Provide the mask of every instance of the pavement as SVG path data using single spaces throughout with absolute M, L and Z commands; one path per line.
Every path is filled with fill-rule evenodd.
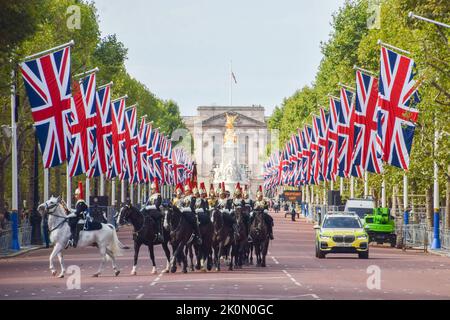
M 177 274 L 160 273 L 166 263 L 161 247 L 157 246 L 154 251 L 157 258 L 158 274 L 151 274 L 151 265 L 147 249 L 142 246 L 136 276 L 130 275 L 134 250 L 124 250 L 124 255 L 117 260 L 122 272 L 118 277 L 114 277 L 110 262 L 99 279 L 91 277 L 100 263 L 99 255 L 96 248 L 69 249 L 65 253 L 66 266 L 77 266 L 81 269 L 80 288 L 74 288 L 75 275 L 68 273 L 64 279 L 52 278 L 48 265 L 49 249 L 37 250 L 0 260 L 0 300 L 17 299 L 99 299 L 106 300 L 129 299 L 191 299 L 195 300 L 212 299 L 226 300 L 231 299 L 283 299 L 306 300 L 343 299 L 439 299 L 446 300 L 450 299 L 450 258 L 412 250 L 405 251 L 385 246 L 370 246 L 370 260 L 358 259 L 357 255 L 327 255 L 326 259 L 316 259 L 314 252 L 314 225 L 301 218 L 294 222 L 279 213 L 273 214 L 275 223 L 275 240 L 271 241 L 267 258 L 267 267 L 246 266 L 242 269 L 215 271 L 204 273 L 197 271 L 184 274 L 178 269 Z M 119 232 L 119 237 L 123 244 L 133 247 L 131 228 L 122 228 Z

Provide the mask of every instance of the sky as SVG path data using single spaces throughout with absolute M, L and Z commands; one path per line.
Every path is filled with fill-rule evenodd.
M 275 107 L 301 87 L 312 83 L 321 59 L 320 42 L 328 40 L 331 29 L 332 14 L 344 4 L 344 0 L 127 0 L 96 0 L 102 36 L 115 33 L 128 49 L 127 69 L 131 76 L 143 83 L 161 99 L 172 99 L 178 103 L 182 115 L 195 115 L 197 106 L 216 105 L 230 105 L 230 90 L 232 86 L 232 105 L 237 106 L 263 105 L 266 109 L 266 115 L 270 115 Z M 237 83 L 231 81 L 231 64 Z

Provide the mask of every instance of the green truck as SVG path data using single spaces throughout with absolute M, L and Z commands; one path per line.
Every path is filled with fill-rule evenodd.
M 395 247 L 396 243 L 395 224 L 394 218 L 390 216 L 390 212 L 389 208 L 374 208 L 372 214 L 366 214 L 364 218 L 364 227 L 369 237 L 369 242 L 376 242 L 377 244 L 390 243 L 391 247 Z

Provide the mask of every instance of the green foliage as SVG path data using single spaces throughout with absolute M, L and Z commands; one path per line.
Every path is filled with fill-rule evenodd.
M 338 95 L 339 82 L 355 87 L 355 74 L 353 64 L 374 71 L 379 70 L 380 47 L 377 43 L 378 39 L 409 51 L 417 66 L 417 77 L 422 83 L 420 88 L 421 102 L 418 106 L 420 114 L 412 149 L 410 169 L 408 175 L 413 194 L 422 194 L 432 186 L 433 168 L 433 161 L 436 160 L 440 169 L 440 181 L 443 185 L 446 180 L 446 171 L 449 161 L 450 140 L 448 136 L 450 123 L 448 119 L 450 102 L 450 65 L 449 30 L 420 20 L 408 18 L 408 12 L 412 11 L 416 14 L 450 24 L 450 6 L 447 0 L 385 0 L 381 2 L 381 29 L 367 29 L 368 12 L 368 0 L 352 0 L 345 3 L 333 16 L 332 29 L 329 40 L 321 44 L 323 56 L 313 85 L 299 90 L 277 107 L 269 121 L 269 127 L 280 129 L 280 144 L 284 144 L 293 132 L 311 122 L 310 111 L 317 113 L 319 106 L 328 106 L 328 94 Z M 403 172 L 397 168 L 385 165 L 385 173 L 388 195 L 392 190 L 392 186 L 401 184 Z M 382 175 L 369 175 L 369 185 L 379 195 L 381 188 Z M 435 151 L 433 145 L 435 128 L 440 132 L 439 147 Z M 357 191 L 362 192 L 362 183 L 358 183 Z M 440 189 L 444 195 L 444 188 Z
M 143 84 L 128 74 L 125 65 L 128 49 L 117 39 L 116 35 L 108 35 L 101 39 L 97 12 L 94 2 L 75 0 L 0 0 L 0 125 L 10 125 L 10 88 L 12 67 L 17 65 L 24 57 L 68 42 L 73 39 L 75 44 L 71 52 L 71 61 L 72 75 L 97 67 L 100 69 L 96 79 L 99 86 L 113 80 L 114 84 L 112 90 L 113 98 L 126 94 L 130 97 L 126 105 L 138 103 L 138 116 L 148 115 L 148 121 L 154 121 L 154 127 L 161 127 L 161 131 L 169 134 L 178 127 L 184 127 L 176 101 L 159 99 Z M 28 182 L 33 180 L 32 174 L 34 137 L 30 107 L 20 74 L 17 76 L 17 90 L 19 97 L 18 138 L 19 168 L 21 172 L 19 186 L 21 199 L 28 199 L 31 189 Z M 2 183 L 11 180 L 10 159 L 11 151 L 10 138 L 0 129 L 0 184 L 5 186 L 0 188 L 0 207 L 10 195 L 10 183 Z M 79 29 L 67 27 L 67 20 L 71 14 L 66 11 L 72 5 L 77 5 L 80 9 L 81 24 Z

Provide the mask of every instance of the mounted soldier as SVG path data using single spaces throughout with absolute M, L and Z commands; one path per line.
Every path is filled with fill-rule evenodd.
M 234 233 L 235 238 L 239 238 L 239 232 L 237 223 L 236 218 L 234 215 L 233 208 L 233 200 L 228 198 L 227 196 L 227 192 L 225 189 L 225 185 L 223 181 L 220 190 L 220 197 L 217 204 L 217 209 L 218 209 L 223 213 L 224 219 L 224 220 L 232 226 Z
M 69 226 L 70 226 L 71 236 L 66 247 L 66 249 L 69 245 L 76 248 L 78 241 L 79 233 L 77 229 L 78 221 L 81 219 L 91 220 L 88 211 L 88 207 L 83 197 L 82 182 L 80 181 L 77 188 L 74 193 L 75 199 L 76 201 L 75 210 L 71 210 L 68 216 L 67 215 Z
M 254 219 L 255 211 L 259 211 L 262 212 L 265 221 L 268 228 L 269 234 L 270 239 L 273 240 L 274 239 L 273 234 L 273 219 L 268 213 L 268 203 L 264 198 L 264 197 L 261 186 L 260 185 L 258 191 L 256 195 L 256 200 L 253 207 L 253 211 L 250 217 L 250 226 Z M 251 241 L 252 240 L 249 234 L 249 241 Z
M 190 223 L 192 227 L 194 232 L 195 240 L 200 246 L 202 242 L 199 229 L 199 225 L 197 216 L 195 213 L 195 208 L 196 198 L 192 194 L 192 190 L 190 185 L 190 181 L 188 180 L 185 186 L 184 191 L 184 198 L 178 202 L 178 206 L 187 219 L 186 220 Z
M 245 216 L 244 222 L 245 220 L 247 230 L 247 234 L 251 233 L 250 232 L 250 214 L 253 210 L 254 201 L 251 199 L 250 198 L 248 190 L 248 185 L 245 185 L 245 187 L 243 193 L 244 208 L 243 212 Z
M 212 183 L 210 186 L 208 201 L 208 210 L 210 210 L 210 211 L 217 206 L 217 199 L 216 192 Z
M 183 188 L 181 183 L 180 183 L 176 185 L 175 194 L 174 198 L 172 200 L 172 205 L 178 207 L 180 207 L 183 199 Z
M 143 211 L 149 213 L 150 217 L 154 219 L 156 232 L 155 237 L 155 241 L 164 242 L 163 236 L 162 229 L 162 219 L 163 215 L 161 212 L 160 207 L 162 203 L 162 198 L 160 193 L 158 180 L 155 178 L 151 185 L 151 194 Z

